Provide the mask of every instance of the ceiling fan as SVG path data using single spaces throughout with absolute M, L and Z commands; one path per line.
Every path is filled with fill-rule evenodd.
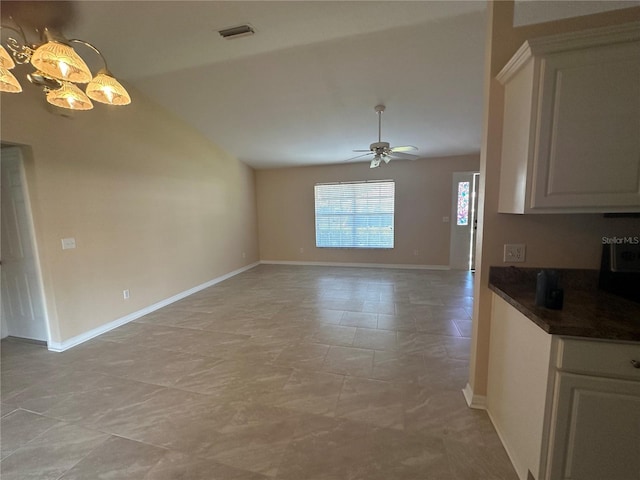
M 413 146 L 402 146 L 390 147 L 390 143 L 381 141 L 381 122 L 382 112 L 384 112 L 386 107 L 383 105 L 377 105 L 374 109 L 378 116 L 378 141 L 371 144 L 368 150 L 352 150 L 355 152 L 368 152 L 349 159 L 347 161 L 353 160 L 371 155 L 373 155 L 370 166 L 370 168 L 377 168 L 382 162 L 387 163 L 393 158 L 414 160 L 420 157 L 405 152 L 418 151 L 417 147 Z

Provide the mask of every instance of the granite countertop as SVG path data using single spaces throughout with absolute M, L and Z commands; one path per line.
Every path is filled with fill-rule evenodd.
M 640 342 L 640 304 L 602 291 L 598 289 L 598 270 L 558 269 L 559 287 L 564 289 L 564 305 L 561 311 L 535 306 L 536 277 L 541 268 L 490 267 L 489 288 L 513 306 L 549 334 L 610 340 L 631 341 Z

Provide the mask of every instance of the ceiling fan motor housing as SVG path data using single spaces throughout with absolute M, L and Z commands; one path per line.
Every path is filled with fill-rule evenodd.
M 387 142 L 375 142 L 370 145 L 371 152 L 372 151 L 378 153 L 383 153 L 390 150 L 390 144 Z

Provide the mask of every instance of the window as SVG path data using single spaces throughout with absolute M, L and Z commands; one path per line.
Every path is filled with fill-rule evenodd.
M 470 181 L 458 182 L 457 209 L 457 226 L 464 226 L 468 225 L 469 219 L 469 199 Z
M 315 189 L 315 207 L 316 247 L 343 248 L 365 248 L 386 249 L 394 247 L 394 210 L 395 182 L 387 180 L 366 182 L 328 184 L 316 184 Z

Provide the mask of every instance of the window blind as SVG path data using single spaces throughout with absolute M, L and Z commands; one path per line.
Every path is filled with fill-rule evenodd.
M 394 247 L 394 219 L 395 185 L 394 181 L 383 181 L 323 184 L 315 184 L 315 213 L 316 247 L 341 248 L 360 248 L 389 249 Z

